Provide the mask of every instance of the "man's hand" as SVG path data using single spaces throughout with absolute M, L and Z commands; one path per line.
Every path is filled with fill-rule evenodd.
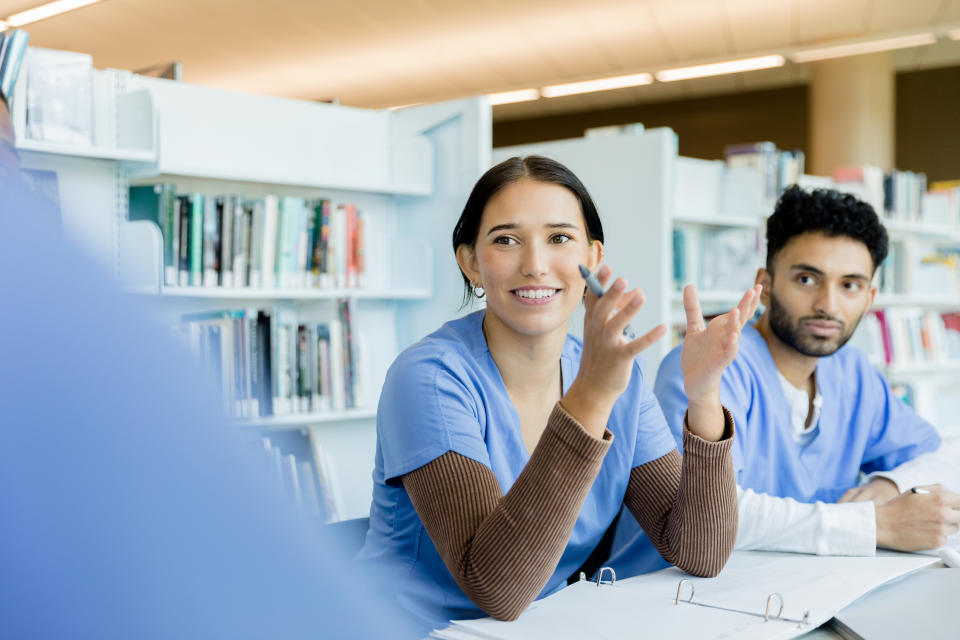
M 924 488 L 930 493 L 919 493 L 905 492 L 887 503 L 876 507 L 877 546 L 904 551 L 912 551 L 932 549 L 942 546 L 948 536 L 958 531 L 960 520 L 960 495 L 951 492 L 940 485 L 932 485 Z
M 865 484 L 851 489 L 845 492 L 838 501 L 838 503 L 866 501 L 872 501 L 878 505 L 883 504 L 897 497 L 900 493 L 896 484 L 892 481 L 886 478 L 876 478 Z

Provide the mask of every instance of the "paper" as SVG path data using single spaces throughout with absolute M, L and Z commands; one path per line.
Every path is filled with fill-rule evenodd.
M 631 636 L 768 639 L 791 638 L 810 631 L 831 618 L 836 612 L 878 586 L 936 562 L 935 558 L 906 555 L 883 557 L 831 557 L 784 554 L 739 552 L 734 554 L 722 573 L 716 578 L 696 578 L 673 568 L 599 587 L 593 582 L 582 581 L 531 605 L 515 622 L 503 622 L 489 619 L 453 621 L 449 635 L 443 630 L 435 632 L 435 637 L 456 640 L 473 637 L 501 640 L 561 640 L 565 639 L 618 640 Z M 784 603 L 782 617 L 802 619 L 805 611 L 809 611 L 809 622 L 805 627 L 792 622 L 773 620 L 765 622 L 761 617 L 697 606 L 686 603 L 674 604 L 678 583 L 683 579 L 689 579 L 695 588 L 693 601 L 762 614 L 769 594 L 779 593 Z

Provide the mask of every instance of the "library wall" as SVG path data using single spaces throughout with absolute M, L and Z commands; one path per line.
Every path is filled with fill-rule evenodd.
M 896 81 L 896 130 L 895 153 L 897 167 L 924 171 L 930 181 L 955 179 L 960 178 L 960 128 L 957 123 L 960 112 L 960 66 L 898 74 Z
M 747 141 L 770 140 L 782 149 L 798 148 L 808 151 L 808 88 L 803 85 L 678 101 L 642 104 L 636 106 L 527 119 L 494 122 L 493 139 L 495 147 L 509 146 L 581 136 L 584 129 L 591 127 L 641 122 L 648 127 L 669 126 L 678 133 L 681 156 L 710 159 L 722 158 L 723 145 Z M 957 115 L 960 111 L 960 66 L 899 73 L 896 77 L 896 118 L 895 167 L 925 172 L 931 181 L 960 178 L 960 130 L 956 126 Z
M 769 140 L 782 149 L 806 148 L 808 127 L 807 106 L 807 86 L 788 87 L 675 101 L 649 103 L 592 112 L 584 112 L 510 121 L 494 121 L 493 140 L 495 147 L 507 146 L 582 136 L 585 128 L 639 122 L 648 128 L 668 126 L 679 136 L 679 152 L 682 156 L 709 159 L 722 158 L 724 144 Z

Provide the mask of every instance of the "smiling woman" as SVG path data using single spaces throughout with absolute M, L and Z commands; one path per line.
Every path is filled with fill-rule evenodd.
M 512 158 L 489 170 L 476 184 L 453 233 L 453 245 L 465 285 L 465 296 L 485 296 L 487 308 L 448 323 L 400 355 L 387 374 L 378 411 L 378 438 L 370 530 L 359 558 L 379 564 L 399 580 L 398 597 L 405 606 L 435 626 L 457 617 L 515 618 L 535 599 L 559 589 L 583 565 L 624 504 L 644 528 L 663 557 L 692 574 L 715 575 L 731 552 L 736 530 L 736 498 L 730 451 L 733 421 L 717 400 L 720 375 L 735 355 L 743 321 L 756 309 L 757 290 L 747 291 L 738 307 L 705 326 L 694 290 L 686 291 L 688 325 L 683 364 L 690 404 L 682 461 L 656 401 L 642 377 L 638 354 L 664 334 L 662 325 L 629 342 L 622 338 L 623 329 L 643 304 L 643 294 L 618 277 L 600 299 L 586 291 L 579 264 L 595 270 L 603 258 L 603 231 L 595 205 L 580 180 L 563 165 L 543 157 Z M 586 305 L 583 341 L 567 334 L 569 319 L 582 300 Z M 609 285 L 612 271 L 604 265 L 596 273 L 602 285 Z

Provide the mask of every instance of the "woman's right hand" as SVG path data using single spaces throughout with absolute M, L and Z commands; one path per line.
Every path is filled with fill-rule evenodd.
M 666 333 L 666 328 L 662 323 L 635 340 L 627 341 L 622 332 L 644 303 L 644 295 L 639 288 L 626 291 L 626 280 L 618 277 L 600 299 L 588 290 L 585 300 L 586 311 L 584 321 L 583 350 L 579 373 L 562 401 L 564 409 L 580 422 L 596 438 L 602 435 L 614 403 L 627 388 L 636 356 Z M 605 265 L 595 274 L 604 288 L 612 276 L 611 268 Z

